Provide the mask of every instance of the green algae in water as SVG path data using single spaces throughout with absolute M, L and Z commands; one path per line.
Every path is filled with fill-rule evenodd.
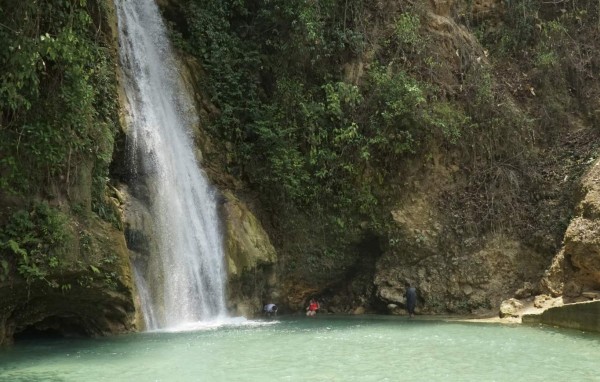
M 322 317 L 315 319 L 298 317 L 197 331 L 173 333 L 145 333 L 99 339 L 40 341 L 26 341 L 0 351 L 0 381 L 78 381 L 344 381 L 600 381 L 600 335 L 545 327 L 514 326 L 374 317 Z

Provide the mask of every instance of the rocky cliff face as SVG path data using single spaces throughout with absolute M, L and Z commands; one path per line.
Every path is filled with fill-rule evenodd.
M 136 295 L 129 260 L 129 252 L 126 247 L 122 232 L 111 225 L 96 218 L 85 221 L 80 221 L 71 225 L 69 237 L 62 245 L 67 255 L 61 258 L 58 264 L 46 271 L 43 278 L 27 281 L 15 275 L 8 281 L 0 284 L 0 294 L 2 301 L 2 308 L 0 312 L 0 345 L 13 343 L 14 339 L 24 336 L 94 336 L 134 331 L 138 326 L 135 304 Z
M 541 177 L 537 176 L 527 192 L 535 194 L 535 198 L 520 196 L 510 203 L 514 212 L 499 209 L 491 228 L 479 230 L 472 227 L 483 223 L 472 218 L 482 216 L 467 211 L 490 209 L 490 195 L 500 205 L 505 197 L 527 184 L 523 177 L 507 177 L 502 184 L 522 184 L 502 190 L 489 184 L 484 187 L 488 196 L 465 193 L 471 182 L 464 155 L 447 151 L 438 156 L 434 153 L 430 164 L 422 163 L 419 170 L 413 170 L 405 181 L 404 196 L 395 199 L 395 207 L 389 210 L 398 232 L 377 264 L 374 280 L 377 298 L 386 303 L 389 311 L 398 312 L 403 305 L 404 282 L 410 282 L 420 290 L 421 311 L 428 313 L 441 312 L 495 314 L 502 300 L 509 297 L 527 298 L 543 291 L 550 294 L 577 297 L 584 291 L 598 289 L 598 272 L 600 265 L 597 256 L 596 188 L 597 173 L 595 164 L 582 181 L 583 197 L 575 209 L 575 215 L 565 233 L 563 246 L 542 280 L 543 273 L 558 250 L 558 244 L 563 231 L 558 226 L 567 219 L 577 199 L 581 172 L 594 160 L 596 146 L 582 142 L 588 134 L 595 137 L 593 124 L 580 125 L 575 114 L 573 121 L 562 126 L 564 136 L 548 145 L 541 142 L 534 145 L 548 156 L 532 157 L 527 165 L 539 169 Z M 499 26 L 506 10 L 500 2 L 492 1 L 476 2 L 466 6 L 463 2 L 433 1 L 426 14 L 427 33 L 435 40 L 435 50 L 446 60 L 445 71 L 437 72 L 450 91 L 462 86 L 463 76 L 475 67 L 488 68 L 501 76 L 492 79 L 502 88 L 501 72 L 509 66 L 497 58 L 488 57 L 488 52 L 461 21 L 467 19 Z M 532 101 L 523 102 L 513 84 L 509 84 L 503 104 L 518 114 L 529 113 Z M 462 202 L 455 206 L 452 201 L 459 195 Z M 562 158 L 559 164 L 550 157 Z M 521 223 L 521 219 L 528 221 L 527 227 Z M 513 216 L 505 221 L 507 213 Z
M 46 51 L 35 55 L 37 62 L 31 61 L 30 67 L 41 72 L 33 92 L 36 103 L 32 108 L 11 113 L 7 108 L 1 111 L 0 124 L 16 126 L 22 133 L 29 121 L 41 115 L 47 119 L 36 125 L 35 130 L 40 132 L 38 139 L 51 147 L 43 146 L 31 136 L 21 142 L 9 142 L 10 152 L 3 150 L 0 162 L 17 159 L 24 167 L 1 167 L 2 178 L 13 171 L 27 169 L 27 163 L 40 159 L 34 155 L 41 155 L 46 162 L 42 171 L 32 167 L 28 173 L 12 174 L 16 179 L 22 179 L 27 188 L 23 192 L 8 191 L 12 185 L 3 181 L 0 193 L 0 345 L 8 344 L 23 336 L 92 336 L 131 331 L 138 327 L 135 305 L 136 295 L 129 260 L 129 254 L 120 224 L 119 199 L 113 188 L 107 187 L 105 178 L 111 155 L 116 117 L 116 104 L 111 96 L 116 81 L 112 72 L 116 47 L 110 48 L 110 17 L 112 2 L 91 1 L 75 5 L 51 3 L 24 2 L 7 11 L 8 22 L 17 24 L 12 30 L 23 29 L 11 38 L 23 37 L 22 43 L 38 47 L 40 42 L 52 35 L 52 47 L 60 45 L 61 53 L 54 55 L 49 44 Z M 101 63 L 86 62 L 84 70 L 75 59 L 75 55 L 101 51 L 106 55 Z M 47 162 L 54 152 L 66 149 L 65 163 L 58 163 L 59 154 L 51 164 Z M 71 17 L 69 37 L 62 40 L 66 27 L 61 21 L 63 17 Z M 35 13 L 47 12 L 40 23 Z M 27 146 L 30 150 L 19 150 L 19 144 Z M 68 111 L 85 116 L 78 119 Z M 74 88 L 88 91 L 76 94 Z M 29 25 L 30 21 L 37 24 L 32 30 Z M 69 81 L 65 77 L 79 84 L 79 88 Z
M 271 299 L 297 312 L 312 295 L 322 297 L 324 309 L 333 312 L 373 312 L 402 313 L 404 282 L 415 284 L 419 292 L 419 309 L 425 313 L 496 314 L 502 300 L 511 297 L 526 298 L 543 292 L 574 295 L 597 287 L 598 261 L 594 256 L 595 211 L 591 201 L 595 191 L 587 193 L 566 233 L 565 244 L 544 280 L 539 284 L 557 251 L 575 205 L 581 173 L 590 165 L 595 149 L 594 117 L 584 113 L 596 107 L 594 97 L 580 98 L 581 94 L 596 94 L 598 88 L 591 85 L 574 90 L 576 84 L 565 85 L 568 93 L 558 103 L 573 102 L 570 119 L 549 118 L 564 83 L 548 83 L 538 64 L 532 62 L 533 50 L 516 59 L 505 47 L 486 46 L 484 40 L 511 22 L 506 3 L 490 0 L 473 2 L 436 0 L 414 7 L 402 1 L 377 1 L 363 14 L 368 45 L 360 55 L 339 59 L 344 82 L 359 85 L 378 57 L 391 55 L 385 39 L 397 33 L 398 21 L 409 9 L 418 11 L 423 47 L 406 51 L 395 60 L 425 60 L 428 65 L 407 62 L 407 70 L 440 88 L 441 95 L 454 100 L 470 113 L 472 125 L 462 135 L 463 144 L 451 146 L 434 137 L 392 175 L 383 180 L 372 176 L 368 168 L 360 176 L 363 183 L 375 188 L 380 208 L 377 226 L 365 218 L 356 226 L 350 226 L 342 249 L 328 237 L 326 218 L 291 209 L 283 212 L 259 201 L 247 180 L 239 179 L 223 170 L 228 166 L 227 142 L 211 142 L 206 134 L 199 133 L 203 162 L 213 180 L 226 195 L 225 220 L 230 241 L 231 303 L 246 313 Z M 532 14 L 533 32 L 546 39 L 550 21 L 562 12 L 549 4 L 542 14 Z M 564 71 L 555 61 L 556 77 L 568 77 L 593 67 L 593 57 L 577 63 L 565 63 Z M 194 92 L 206 121 L 220 113 L 197 86 Z M 189 57 L 190 83 L 199 84 L 200 65 Z M 177 1 L 164 2 L 168 14 L 177 22 Z M 337 257 L 327 250 L 333 246 L 345 256 Z M 586 179 L 584 189 L 592 189 L 593 182 Z M 484 105 L 479 99 L 489 97 Z
M 404 282 L 415 284 L 419 292 L 419 309 L 425 313 L 496 314 L 502 300 L 510 297 L 527 298 L 542 292 L 574 295 L 597 287 L 598 260 L 593 255 L 594 210 L 590 201 L 592 191 L 577 209 L 579 217 L 572 220 L 565 236 L 565 245 L 540 285 L 544 272 L 551 264 L 577 201 L 576 191 L 580 176 L 595 153 L 593 120 L 583 115 L 582 109 L 573 110 L 572 117 L 546 131 L 548 105 L 555 101 L 557 83 L 549 85 L 526 56 L 512 63 L 510 56 L 494 55 L 483 40 L 510 22 L 509 8 L 498 0 L 471 1 L 432 1 L 415 8 L 420 18 L 420 33 L 426 46 L 406 51 L 401 60 L 424 60 L 428 64 L 407 63 L 409 69 L 441 89 L 441 95 L 457 101 L 470 113 L 474 128 L 463 133 L 464 145 L 449 146 L 433 137 L 419 153 L 407 159 L 398 173 L 383 180 L 372 177 L 368 169 L 361 176 L 365 184 L 374 182 L 381 207 L 375 228 L 365 219 L 356 227 L 349 227 L 343 248 L 328 237 L 325 216 L 310 216 L 293 209 L 281 211 L 259 200 L 248 179 L 242 179 L 227 169 L 231 164 L 231 142 L 220 141 L 205 129 L 221 112 L 200 84 L 207 80 L 201 64 L 190 55 L 182 53 L 182 73 L 196 99 L 200 123 L 194 133 L 200 162 L 223 195 L 223 214 L 230 279 L 230 308 L 238 314 L 252 316 L 268 301 L 276 302 L 291 311 L 301 310 L 310 296 L 321 296 L 330 312 L 371 312 L 402 313 Z M 397 33 L 398 22 L 409 7 L 402 1 L 379 1 L 362 14 L 368 22 L 364 32 L 371 44 L 359 55 L 341 62 L 345 82 L 359 85 L 376 58 L 387 55 L 385 39 Z M 185 23 L 178 1 L 161 1 L 166 16 L 176 23 Z M 135 234 L 140 240 L 130 240 L 130 249 L 143 252 L 143 245 L 150 243 L 151 234 Z M 555 10 L 547 8 L 548 21 L 533 15 L 542 39 Z M 584 72 L 592 60 L 558 73 Z M 594 86 L 579 89 L 581 94 L 594 94 Z M 571 92 L 561 102 L 579 97 Z M 584 189 L 592 188 L 592 181 L 585 181 Z M 541 120 L 539 125 L 524 121 Z
M 545 291 L 579 297 L 583 291 L 598 288 L 598 261 L 595 248 L 594 169 L 583 181 L 585 196 L 567 230 L 563 248 L 539 287 L 543 274 L 557 252 L 566 224 L 577 201 L 580 176 L 594 158 L 596 150 L 594 120 L 581 121 L 579 111 L 573 110 L 572 119 L 560 124 L 557 140 L 530 141 L 520 148 L 540 153 L 512 170 L 494 163 L 486 170 L 496 173 L 483 184 L 473 184 L 473 178 L 479 176 L 477 166 L 469 163 L 464 151 L 431 146 L 428 157 L 407 166 L 400 178 L 380 187 L 389 201 L 383 213 L 388 213 L 392 221 L 393 230 L 375 232 L 381 252 L 376 257 L 376 266 L 353 297 L 346 292 L 358 281 L 353 273 L 346 274 L 346 281 L 310 288 L 310 284 L 284 292 L 292 295 L 291 301 L 304 299 L 311 294 L 333 295 L 347 298 L 329 298 L 331 311 L 354 312 L 361 307 L 400 314 L 403 304 L 404 282 L 411 282 L 420 292 L 420 310 L 427 313 L 465 313 L 496 314 L 502 300 L 509 297 L 526 298 Z M 442 65 L 432 67 L 432 77 L 451 94 L 460 97 L 469 85 L 464 81 L 470 74 L 481 70 L 488 71 L 500 99 L 497 105 L 499 112 L 525 116 L 537 108 L 545 109 L 545 99 L 537 99 L 534 88 L 536 69 L 523 64 L 521 75 L 506 79 L 505 75 L 519 69 L 497 57 L 492 57 L 464 21 L 470 20 L 480 25 L 486 22 L 493 29 L 503 24 L 506 10 L 503 3 L 495 1 L 471 2 L 435 1 L 427 5 L 422 22 L 430 42 L 427 49 Z M 400 2 L 379 2 L 386 15 L 373 24 L 374 33 L 385 35 L 384 30 L 393 27 L 393 22 L 400 13 Z M 344 65 L 347 82 L 358 83 L 376 51 Z M 499 132 L 505 142 L 497 142 L 491 150 L 504 150 L 507 144 L 518 146 L 529 139 L 516 133 Z M 477 140 L 472 144 L 484 146 L 484 142 Z M 537 174 L 522 176 L 532 169 Z M 486 86 L 482 81 L 474 87 Z
M 279 301 L 280 297 L 277 291 L 277 277 L 274 267 L 277 261 L 277 254 L 271 243 L 268 235 L 258 220 L 244 203 L 240 202 L 232 193 L 228 192 L 225 196 L 226 201 L 223 206 L 226 225 L 225 235 L 226 239 L 226 249 L 229 279 L 229 303 L 233 313 L 247 317 L 252 317 L 261 312 L 264 304 L 273 301 Z
M 471 2 L 434 0 L 417 6 L 424 46 L 391 59 L 405 62 L 409 73 L 440 88 L 439 96 L 446 97 L 470 112 L 461 144 L 450 145 L 432 135 L 420 151 L 405 157 L 394 173 L 381 180 L 367 166 L 357 176 L 362 185 L 374 188 L 378 208 L 375 220 L 363 215 L 339 242 L 330 237 L 331 218 L 292 208 L 283 210 L 260 200 L 251 179 L 242 179 L 231 167 L 231 142 L 220 141 L 205 130 L 209 122 L 221 113 L 200 84 L 206 81 L 201 63 L 182 52 L 182 74 L 196 99 L 200 122 L 193 134 L 198 147 L 197 158 L 221 192 L 223 224 L 229 273 L 229 306 L 233 314 L 255 316 L 265 302 L 276 302 L 288 313 L 302 310 L 308 297 L 320 297 L 325 311 L 344 313 L 378 312 L 403 314 L 405 281 L 415 285 L 419 293 L 418 309 L 423 313 L 466 313 L 495 314 L 501 301 L 510 297 L 527 298 L 543 292 L 577 301 L 592 298 L 600 287 L 599 190 L 600 165 L 595 161 L 598 115 L 599 86 L 581 80 L 585 71 L 598 67 L 598 57 L 583 48 L 563 56 L 572 60 L 562 72 L 551 56 L 530 52 L 516 59 L 505 51 L 494 55 L 482 40 L 506 24 L 507 3 L 489 0 Z M 71 190 L 56 188 L 52 204 L 70 214 L 70 239 L 65 242 L 66 260 L 43 278 L 30 283 L 16 276 L 0 283 L 0 344 L 11 342 L 14 336 L 43 331 L 74 335 L 95 335 L 139 329 L 129 258 L 142 258 L 154 244 L 143 197 L 143 185 L 132 191 L 121 185 L 111 191 L 113 208 L 125 211 L 124 231 L 91 215 L 91 163 L 82 163 L 76 175 L 70 173 Z M 397 33 L 397 22 L 412 4 L 391 0 L 374 2 L 365 10 L 363 31 L 369 44 L 361 54 L 339 58 L 339 71 L 347 83 L 359 85 L 377 57 L 392 55 L 384 40 Z M 123 132 L 117 141 L 111 175 L 115 183 L 126 178 Z M 160 1 L 171 21 L 182 21 L 177 0 Z M 540 34 L 553 32 L 544 21 L 538 13 L 528 20 Z M 491 106 L 477 121 L 478 98 L 491 95 Z M 543 9 L 548 14 L 563 14 L 557 2 Z M 555 111 L 566 103 L 571 109 L 567 119 Z M 83 205 L 81 217 L 71 214 L 69 206 Z M 543 75 L 542 65 L 555 68 L 555 76 Z M 13 264 L 1 265 L 0 272 L 17 272 Z M 581 21 L 580 35 L 590 32 Z M 8 204 L 18 205 L 22 201 L 5 198 Z M 412 59 L 426 59 L 424 63 L 411 65 Z M 538 121 L 523 125 L 522 120 Z
M 553 260 L 542 281 L 542 291 L 555 296 L 563 296 L 564 301 L 585 301 L 591 298 L 598 298 L 597 293 L 600 289 L 600 243 L 599 239 L 600 227 L 600 163 L 596 161 L 584 177 L 581 186 L 582 198 L 575 210 L 575 215 L 571 221 L 565 233 L 561 250 Z

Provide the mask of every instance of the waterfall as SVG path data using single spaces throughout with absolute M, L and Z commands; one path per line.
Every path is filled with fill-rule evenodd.
M 226 316 L 225 295 L 225 271 L 222 237 L 220 232 L 216 193 L 197 163 L 193 141 L 190 131 L 197 119 L 192 101 L 184 88 L 159 10 L 153 0 L 115 0 L 118 18 L 120 59 L 124 73 L 123 84 L 127 105 L 128 130 L 127 141 L 134 182 L 144 182 L 144 198 L 152 216 L 155 244 L 149 258 L 135 262 L 134 267 L 146 328 L 150 330 L 173 328 L 200 321 L 213 321 Z

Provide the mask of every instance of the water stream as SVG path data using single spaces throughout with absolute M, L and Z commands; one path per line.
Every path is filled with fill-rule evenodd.
M 0 381 L 54 382 L 141 381 L 187 382 L 192 381 L 337 381 L 345 382 L 391 381 L 433 381 L 560 382 L 599 381 L 600 335 L 547 327 L 449 322 L 393 317 L 319 317 L 315 319 L 297 316 L 270 322 L 247 322 L 234 326 L 179 333 L 141 333 L 109 338 L 26 342 L 17 343 L 13 348 L 0 349 Z
M 115 0 L 118 14 L 120 58 L 124 73 L 124 87 L 128 108 L 128 144 L 134 180 L 144 184 L 144 194 L 153 220 L 156 248 L 149 259 L 137 262 L 135 271 L 146 327 L 150 330 L 181 327 L 201 321 L 218 320 L 226 315 L 224 291 L 225 271 L 222 239 L 219 226 L 216 195 L 197 163 L 193 141 L 190 135 L 191 126 L 196 122 L 195 111 L 189 94 L 185 91 L 159 10 L 153 0 Z

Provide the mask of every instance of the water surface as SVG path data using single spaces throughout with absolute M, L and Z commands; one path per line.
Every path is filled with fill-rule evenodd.
M 0 351 L 0 381 L 298 381 L 600 381 L 600 335 L 545 327 L 512 326 L 381 317 L 321 317 L 314 319 L 303 317 L 289 317 L 274 321 L 252 322 L 185 332 L 161 332 L 134 334 L 109 338 L 22 342 L 11 348 Z

